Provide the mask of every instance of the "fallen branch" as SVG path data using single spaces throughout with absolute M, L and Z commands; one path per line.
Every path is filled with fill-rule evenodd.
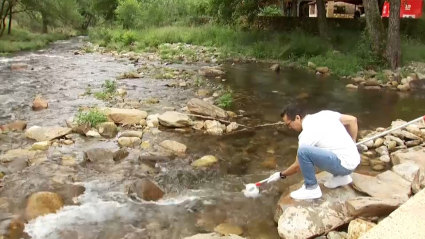
M 255 126 L 252 128 L 258 128 L 262 127 L 275 126 L 282 125 L 285 123 L 281 122 L 277 122 L 275 123 L 271 123 L 260 125 Z
M 232 123 L 232 122 L 225 120 L 220 119 L 213 117 L 200 115 L 194 114 L 185 114 L 188 116 L 196 117 L 209 120 L 215 120 L 220 122 L 221 123 L 228 124 Z M 248 128 L 253 128 L 245 125 L 239 124 L 238 124 L 238 126 L 240 126 Z

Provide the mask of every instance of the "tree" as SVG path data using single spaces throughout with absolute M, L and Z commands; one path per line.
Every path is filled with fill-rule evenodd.
M 394 70 L 399 67 L 400 67 L 401 63 L 401 50 L 400 27 L 400 0 L 389 0 L 390 4 L 389 25 L 388 29 L 387 42 L 386 50 L 385 55 L 389 65 L 393 71 Z
M 327 36 L 327 24 L 326 13 L 325 4 L 324 0 L 318 0 L 316 1 L 318 13 L 318 23 L 319 33 L 321 37 L 326 38 Z
M 379 12 L 378 1 L 374 0 L 369 0 L 367 1 L 363 1 L 365 11 L 366 23 L 369 37 L 371 41 L 373 51 L 379 58 L 383 57 L 385 42 L 385 35 L 384 28 Z
M 9 27 L 8 32 L 8 34 L 11 34 L 12 22 L 12 18 L 14 6 L 18 3 L 18 0 L 3 0 L 1 1 L 0 12 L 0 18 L 1 22 L 0 29 L 0 37 L 2 37 L 6 28 L 6 19 L 9 18 L 9 22 L 8 27 Z

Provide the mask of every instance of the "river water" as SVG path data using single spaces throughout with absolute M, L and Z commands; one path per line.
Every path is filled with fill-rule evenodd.
M 159 165 L 159 173 L 152 177 L 166 190 L 166 196 L 158 202 L 133 201 L 124 194 L 125 187 L 137 177 L 135 162 L 139 154 L 147 154 L 142 150 L 131 150 L 128 160 L 109 168 L 80 166 L 71 168 L 58 165 L 58 157 L 69 154 L 81 161 L 83 151 L 92 148 L 119 149 L 115 140 L 104 141 L 85 139 L 78 139 L 74 145 L 48 149 L 46 162 L 9 176 L 2 182 L 4 186 L 0 196 L 15 200 L 7 211 L 17 214 L 22 213 L 26 196 L 40 190 L 54 190 L 54 183 L 83 185 L 86 189 L 76 205 L 69 205 L 57 213 L 40 217 L 26 224 L 26 232 L 34 239 L 75 238 L 104 238 L 109 239 L 132 238 L 182 238 L 199 233 L 209 232 L 220 223 L 227 222 L 242 227 L 244 238 L 279 239 L 273 217 L 277 201 L 283 190 L 302 179 L 298 175 L 264 187 L 259 198 L 246 198 L 241 192 L 245 184 L 264 179 L 274 172 L 290 165 L 295 158 L 297 138 L 295 134 L 283 128 L 266 127 L 253 132 L 227 137 L 216 137 L 198 134 L 183 134 L 165 130 L 158 135 L 146 134 L 143 139 L 151 142 L 153 153 L 163 153 L 157 144 L 164 139 L 173 139 L 188 146 L 187 155 Z M 96 53 L 79 55 L 73 54 L 84 42 L 83 38 L 74 38 L 70 40 L 57 42 L 43 50 L 23 53 L 9 57 L 0 58 L 0 125 L 16 119 L 28 120 L 28 126 L 64 126 L 64 121 L 75 115 L 80 107 L 107 104 L 92 97 L 80 97 L 89 85 L 94 90 L 99 90 L 105 79 L 112 79 L 121 73 L 138 68 L 128 60 L 117 60 L 110 56 Z M 330 109 L 358 116 L 360 129 L 371 129 L 382 126 L 387 127 L 394 119 L 410 120 L 424 114 L 423 93 L 402 94 L 395 92 L 369 91 L 352 91 L 345 88 L 346 83 L 332 77 L 318 76 L 304 71 L 285 69 L 278 74 L 269 70 L 266 64 L 237 64 L 226 66 L 226 81 L 216 80 L 215 84 L 223 84 L 232 88 L 236 97 L 231 111 L 245 110 L 246 119 L 240 119 L 239 123 L 251 125 L 278 122 L 281 108 L 289 101 L 303 101 L 311 110 Z M 172 88 L 165 86 L 172 80 L 159 80 L 144 78 L 119 80 L 119 86 L 127 88 L 129 98 L 144 100 L 154 97 L 160 100 L 159 104 L 143 107 L 149 114 L 163 113 L 162 107 L 181 108 L 195 94 L 191 88 Z M 26 147 L 32 143 L 19 133 L 1 135 L 0 149 L 3 154 L 6 150 Z M 206 170 L 193 170 L 189 162 L 205 155 L 215 155 L 219 160 L 219 164 Z M 31 111 L 31 102 L 38 93 L 49 101 L 49 109 L 35 112 Z M 34 69 L 26 71 L 12 72 L 8 67 L 13 62 L 25 62 Z M 175 65 L 179 68 L 196 68 L 196 66 Z M 158 65 L 157 61 L 143 64 Z

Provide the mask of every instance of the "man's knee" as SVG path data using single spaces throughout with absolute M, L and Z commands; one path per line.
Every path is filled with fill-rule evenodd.
M 297 154 L 298 158 L 304 158 L 306 156 L 310 155 L 312 151 L 313 146 L 303 145 L 298 148 Z

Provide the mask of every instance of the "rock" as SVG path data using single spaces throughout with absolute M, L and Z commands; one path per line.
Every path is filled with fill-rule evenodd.
M 0 126 L 0 129 L 5 131 L 8 130 L 12 131 L 16 130 L 17 131 L 21 131 L 25 129 L 26 129 L 27 123 L 26 121 L 18 120 L 11 123 L 4 125 Z
M 422 137 L 423 135 L 423 134 L 418 126 L 413 124 L 411 124 L 407 126 L 406 127 L 405 129 L 409 132 L 417 136 Z
M 107 138 L 113 138 L 117 135 L 118 131 L 118 129 L 114 122 L 105 122 L 100 124 L 99 123 L 98 130 L 99 134 L 104 137 Z
M 396 209 L 403 204 L 403 201 L 397 199 L 387 198 L 362 197 L 361 197 L 359 197 L 348 200 L 346 204 L 348 210 L 351 216 L 356 217 L 379 217 L 388 215 Z
M 233 118 L 235 118 L 239 116 L 234 112 L 230 111 L 226 111 L 226 112 L 228 116 L 228 117 Z
M 135 109 L 130 109 L 110 108 L 105 108 L 104 111 L 109 120 L 117 124 L 127 125 L 138 124 L 140 123 L 142 119 L 146 119 L 147 115 L 148 114 L 144 111 L 139 110 Z
M 385 138 L 387 140 L 395 141 L 397 145 L 402 146 L 404 146 L 404 144 L 405 146 L 404 141 L 397 137 L 389 135 L 386 135 Z
M 243 232 L 242 228 L 241 228 L 238 226 L 233 225 L 229 223 L 223 223 L 214 228 L 214 231 L 222 235 L 230 235 L 232 234 L 237 235 L 241 235 Z
M 188 110 L 192 113 L 217 118 L 227 118 L 228 116 L 226 111 L 216 106 L 206 102 L 200 99 L 194 98 L 187 103 Z
M 197 72 L 201 75 L 207 77 L 214 77 L 226 75 L 225 74 L 219 67 L 203 67 Z
M 118 142 L 119 146 L 124 147 L 132 147 L 139 146 L 141 143 L 142 142 L 140 138 L 138 137 L 120 137 L 118 140 Z
M 186 239 L 245 239 L 237 235 L 222 236 L 222 235 L 215 233 L 210 233 L 206 234 L 198 234 L 188 237 L 183 238 Z
M 366 155 L 361 155 L 361 165 L 366 166 L 370 165 L 370 161 L 369 157 L 365 156 Z
M 397 145 L 397 142 L 390 140 L 388 140 L 388 139 L 384 141 L 384 145 L 389 148 L 386 150 L 388 151 L 394 151 Z
M 370 164 L 373 170 L 376 171 L 381 171 L 385 169 L 385 165 L 387 164 L 379 159 L 371 159 L 370 162 Z
M 356 77 L 352 78 L 352 80 L 353 82 L 358 84 L 363 82 L 366 80 L 362 77 Z
M 186 115 L 176 111 L 167 111 L 158 117 L 159 123 L 160 124 L 167 127 L 173 127 L 177 128 L 184 127 L 192 126 L 193 122 L 190 118 L 190 117 Z
M 44 100 L 40 97 L 37 96 L 34 100 L 32 106 L 32 110 L 37 111 L 41 110 L 49 108 L 48 107 L 48 102 Z
M 48 141 L 59 138 L 71 133 L 72 129 L 71 128 L 59 127 L 48 127 L 32 126 L 25 132 L 25 136 L 28 138 L 33 139 L 40 142 L 43 141 Z
M 376 176 L 376 178 L 384 182 L 392 184 L 395 187 L 397 187 L 397 192 L 402 192 L 403 194 L 407 194 L 409 197 L 411 194 L 411 183 L 394 172 L 389 170 L 386 171 Z
M 126 95 L 127 95 L 127 91 L 124 89 L 120 88 L 116 90 L 117 95 L 123 97 Z
M 86 134 L 86 136 L 90 137 L 99 138 L 102 136 L 97 132 L 93 130 L 89 130 Z
M 146 201 L 157 201 L 163 197 L 164 196 L 164 192 L 157 184 L 146 178 L 143 178 L 138 180 L 130 186 L 128 193 L 131 194 L 135 193 L 138 197 Z
M 87 161 L 94 163 L 101 163 L 105 162 L 106 163 L 114 163 L 113 156 L 113 152 L 110 150 L 102 148 L 93 148 L 84 152 L 84 160 Z
M 374 145 L 374 141 L 372 140 L 370 140 L 363 143 L 363 144 L 369 148 L 372 148 Z M 369 138 L 368 136 L 367 138 Z
M 191 166 L 196 167 L 208 167 L 218 162 L 217 158 L 211 155 L 206 155 L 208 156 L 203 156 L 203 157 L 193 162 L 192 162 Z
M 280 70 L 280 65 L 278 64 L 273 64 L 270 68 L 270 70 L 277 72 L 281 71 Z
M 222 135 L 223 131 L 224 131 L 220 122 L 216 121 L 208 120 L 204 123 L 205 125 L 203 126 L 207 129 L 206 132 L 211 135 Z
M 51 144 L 51 142 L 49 141 L 43 141 L 42 142 L 38 142 L 34 143 L 31 147 L 33 150 L 39 150 L 43 151 L 48 150 Z
M 317 67 L 316 64 L 315 64 L 312 62 L 308 62 L 307 66 L 312 69 L 315 69 Z
M 316 72 L 318 72 L 322 74 L 326 74 L 329 73 L 329 68 L 327 67 L 316 67 Z
M 389 163 L 391 160 L 389 155 L 381 155 L 379 158 L 380 161 L 387 163 Z
M 10 65 L 11 72 L 12 71 L 20 71 L 27 70 L 29 67 L 29 65 L 24 63 L 14 63 Z
M 142 126 L 147 126 L 147 122 L 146 119 L 141 119 L 139 123 L 141 127 Z
M 412 147 L 420 145 L 422 142 L 421 140 L 413 140 L 409 141 L 406 141 L 406 146 L 408 147 Z
M 365 85 L 366 86 L 378 86 L 380 85 L 377 79 L 373 78 L 370 78 L 366 80 Z
M 411 187 L 413 192 L 415 194 L 420 191 L 420 181 L 419 183 L 420 175 L 420 170 L 419 166 L 414 163 L 410 162 L 406 162 L 401 164 L 393 166 L 392 171 L 394 172 L 406 180 L 411 183 Z
M 347 200 L 361 196 L 361 194 L 356 191 L 350 186 L 345 186 L 334 189 L 328 189 L 322 185 L 328 179 L 333 176 L 326 172 L 322 172 L 317 175 L 317 179 L 321 187 L 323 196 L 319 199 L 313 200 L 294 200 L 290 197 L 289 193 L 299 188 L 304 183 L 301 182 L 296 185 L 291 186 L 287 192 L 283 194 L 279 200 L 274 219 L 278 222 L 278 232 L 281 238 L 295 239 L 296 238 L 314 238 L 314 237 L 322 234 L 331 228 L 335 228 L 344 224 L 350 220 L 350 216 L 345 206 Z
M 113 160 L 115 161 L 119 161 L 125 158 L 129 155 L 129 152 L 126 150 L 124 149 L 120 149 L 116 151 L 113 154 Z
M 419 181 L 422 189 L 423 188 L 425 187 L 425 161 L 423 160 L 425 157 L 425 149 L 420 146 L 416 146 L 405 150 L 400 150 L 393 153 L 391 155 L 392 162 L 394 166 L 400 164 L 408 162 L 413 163 L 419 166 L 420 170 Z
M 76 159 L 69 155 L 64 155 L 64 157 L 63 155 L 61 159 L 63 160 L 61 162 L 63 166 L 73 166 L 77 164 Z
M 161 146 L 164 148 L 168 149 L 177 153 L 185 153 L 187 148 L 186 145 L 180 143 L 175 141 L 167 140 L 165 140 L 161 142 L 160 145 Z
M 345 239 L 347 235 L 347 233 L 345 232 L 340 232 L 332 231 L 328 233 L 326 238 L 329 239 Z
M 380 85 L 376 86 L 365 86 L 364 89 L 369 90 L 380 90 L 381 88 L 381 86 Z M 379 84 L 379 82 L 377 83 Z
M 405 84 L 403 85 L 399 85 L 398 84 L 397 89 L 403 92 L 411 90 L 410 89 L 410 85 L 409 84 Z
M 389 155 L 389 152 L 387 147 L 386 146 L 382 146 L 378 148 L 377 147 L 376 151 L 378 154 L 382 156 L 383 155 Z
M 207 97 L 209 94 L 210 96 L 210 94 L 209 90 L 205 89 L 199 89 L 196 93 L 197 96 L 202 97 Z
M 408 84 L 409 83 L 409 79 L 405 78 L 404 77 L 401 81 L 401 84 L 404 85 Z
M 72 128 L 72 132 L 77 133 L 81 135 L 86 135 L 91 129 L 91 127 L 89 123 L 84 123 L 79 125 L 75 124 L 68 124 L 67 123 L 68 127 Z
M 365 221 L 361 219 L 354 219 L 356 220 L 351 221 L 348 227 L 348 230 L 347 239 L 358 239 L 368 231 L 377 225 L 371 222 Z
M 143 136 L 143 132 L 141 131 L 126 131 L 122 133 L 121 133 L 119 137 L 119 138 L 124 137 L 137 137 L 141 139 Z
M 378 148 L 382 146 L 384 142 L 384 139 L 383 138 L 379 138 L 375 140 L 373 146 L 374 148 Z
M 142 150 L 143 149 L 147 149 L 151 148 L 150 142 L 148 141 L 143 141 L 141 145 Z
M 358 86 L 352 84 L 348 84 L 347 83 L 346 88 L 351 89 L 358 89 Z
M 1 154 L 0 156 L 0 160 L 2 163 L 6 163 L 14 161 L 15 159 L 22 158 L 25 160 L 31 160 L 35 158 L 37 153 L 38 152 L 30 150 L 22 149 L 11 149 L 13 150 L 8 150 L 5 154 Z
M 154 128 L 158 127 L 160 123 L 159 122 L 159 114 L 152 114 L 147 117 L 147 126 L 150 128 Z
M 192 128 L 196 130 L 202 130 L 204 127 L 204 121 L 194 121 L 194 124 Z
M 52 213 L 55 213 L 64 206 L 64 202 L 61 196 L 55 193 L 51 192 L 37 192 L 33 194 L 28 198 L 27 205 L 25 211 L 26 219 L 29 221 L 41 216 Z
M 408 196 L 405 190 L 401 187 L 397 185 L 393 185 L 389 182 L 383 181 L 376 177 L 369 176 L 356 173 L 352 174 L 353 181 L 352 186 L 358 191 L 369 195 L 373 197 L 380 198 L 396 198 L 402 200 L 407 200 Z
M 233 131 L 238 129 L 238 124 L 235 122 L 233 122 L 229 124 L 226 128 L 226 132 L 229 133 Z
M 422 139 L 418 136 L 405 130 L 401 130 L 401 132 L 404 137 L 404 138 L 412 140 L 420 140 Z

